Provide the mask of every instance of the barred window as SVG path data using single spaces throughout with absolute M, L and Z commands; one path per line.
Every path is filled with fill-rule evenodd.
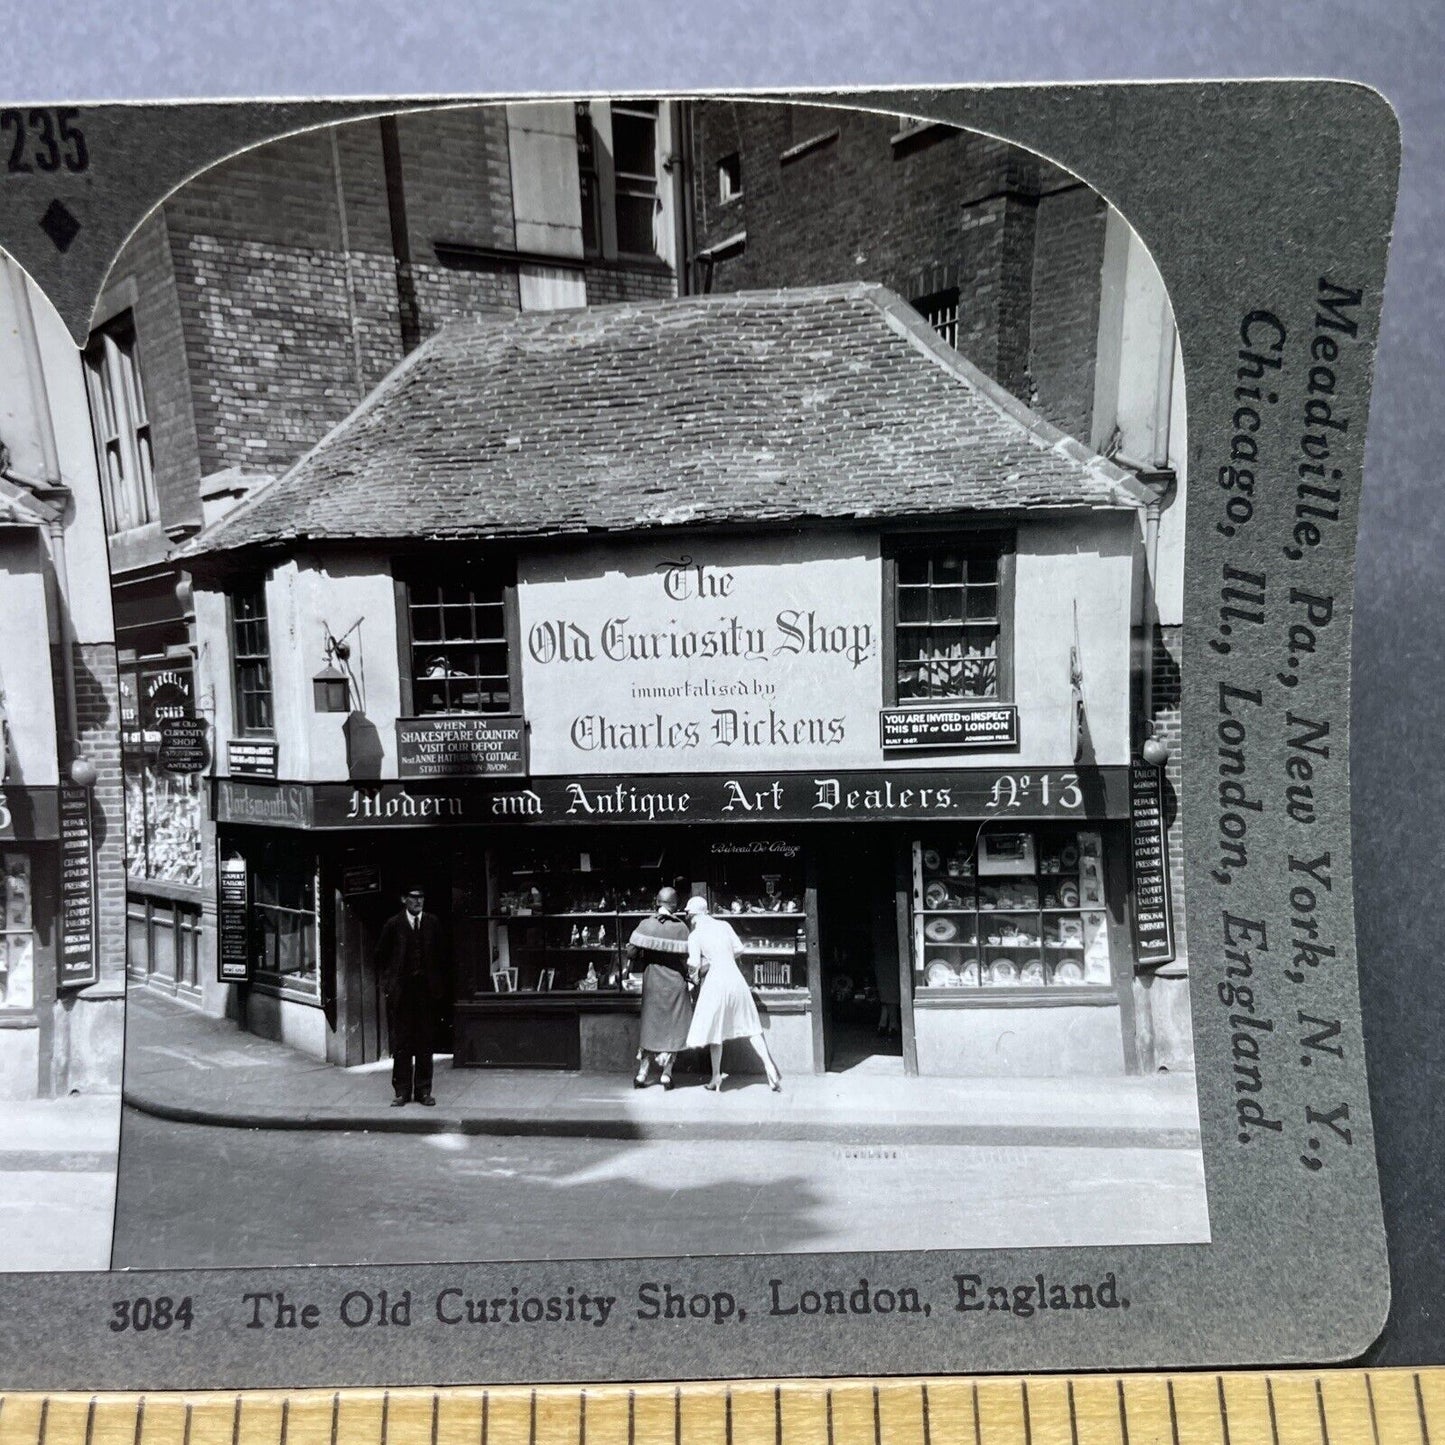
M 960 291 L 956 286 L 917 298 L 911 304 L 920 313 L 936 333 L 949 345 L 957 350 L 960 307 Z
M 268 626 L 264 583 L 257 582 L 232 594 L 232 633 L 235 697 L 235 723 L 242 734 L 271 733 L 274 729 L 273 701 Z

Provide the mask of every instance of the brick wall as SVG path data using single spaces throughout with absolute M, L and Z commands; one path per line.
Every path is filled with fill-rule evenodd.
M 177 295 L 164 208 L 148 218 L 122 252 L 112 273 L 112 283 L 130 278 L 137 289 L 134 313 L 140 362 L 152 432 L 155 480 L 161 523 L 168 528 L 200 523 L 200 506 L 195 482 L 199 474 L 199 446 L 191 400 L 187 353 L 182 314 Z
M 633 301 L 667 299 L 677 296 L 677 281 L 673 272 L 659 268 L 630 268 L 594 263 L 587 266 L 585 272 L 588 301 L 590 305 L 602 305 Z
M 1091 430 L 1105 226 L 1106 202 L 1088 187 L 1074 184 L 1042 196 L 1038 205 L 1032 279 L 1032 322 L 1029 367 L 1032 386 L 1031 401 L 1054 425 L 1088 443 Z
M 1103 229 L 1103 201 L 1066 174 L 1030 153 L 987 136 L 936 128 L 893 144 L 902 124 L 896 118 L 752 102 L 700 102 L 693 106 L 693 215 L 699 250 L 746 230 L 746 250 L 715 265 L 711 288 L 724 291 L 862 280 L 882 282 L 910 300 L 956 286 L 960 292 L 959 349 L 984 371 L 1078 436 L 1088 434 Z M 735 151 L 741 160 L 742 195 L 726 204 L 718 196 L 718 162 Z M 793 160 L 780 159 L 789 148 L 831 137 Z

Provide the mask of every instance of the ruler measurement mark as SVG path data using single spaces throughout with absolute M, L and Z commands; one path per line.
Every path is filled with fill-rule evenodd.
M 1323 1382 L 1317 1374 L 1314 1381 L 1316 1402 L 1322 1445 L 1331 1445 L 1326 1415 L 1323 1393 Z
M 921 1394 L 921 1411 L 923 1435 L 923 1445 L 932 1445 L 930 1414 L 930 1404 L 928 1386 L 924 1381 L 920 1386 Z
M 1367 1372 L 1364 1376 L 1372 1434 L 1374 1445 L 1381 1445 L 1376 1407 L 1373 1388 L 1370 1374 Z
M 882 1445 L 880 1394 L 879 1387 L 874 1385 L 872 1391 L 873 1425 L 873 1435 L 874 1445 Z M 731 1445 L 731 1439 L 729 1435 L 728 1445 Z
M 730 1386 L 725 1393 L 725 1435 L 726 1445 L 733 1445 L 733 1395 Z
M 972 1387 L 972 1408 L 975 1445 L 982 1445 L 979 1387 L 977 1381 L 974 1381 Z
M 636 1397 L 635 1390 L 628 1389 L 628 1404 L 627 1433 L 628 1445 L 635 1445 L 635 1401 Z
M 1265 1376 L 1266 1397 L 1271 1435 L 1272 1445 L 1279 1445 L 1279 1436 L 1272 1380 L 1270 1376 Z
M 490 1392 L 484 1389 L 482 1396 L 482 1403 L 480 1429 L 480 1445 L 488 1445 Z M 629 1440 L 631 1437 L 629 1416 Z
M 1023 1418 L 1024 1427 L 1025 1445 L 1032 1445 L 1032 1426 L 1028 1386 L 1027 1379 L 1020 1381 Z
M 1130 1436 L 1127 1411 L 1126 1394 L 1123 1380 L 1119 1379 L 1117 1383 L 1117 1396 L 1122 1445 L 1130 1445 Z
M 338 1445 L 340 1401 L 340 1392 L 334 1392 L 332 1398 L 332 1407 L 330 1427 L 330 1445 Z
M 233 1411 L 232 1426 L 232 1445 L 239 1445 L 243 1397 L 238 1394 L 235 1398 Z
M 142 1395 L 137 1402 L 133 1438 L 133 1445 L 141 1445 L 146 1400 L 146 1396 Z
M 537 1427 L 537 1392 L 535 1388 L 530 1391 L 529 1422 L 529 1445 L 536 1445 Z
M 97 1408 L 97 1399 L 93 1394 L 89 1399 L 86 1418 L 85 1437 L 85 1445 L 92 1445 L 93 1440 L 95 1419 Z M 0 1410 L 3 1410 L 3 1402 L 0 1402 Z M 185 1445 L 189 1445 L 188 1438 Z
M 673 1431 L 674 1445 L 682 1445 L 682 1416 L 681 1405 L 682 1395 L 681 1386 L 676 1386 L 673 1393 Z
M 1169 1411 L 1172 1445 L 1180 1445 L 1177 1408 L 1172 1377 L 1166 1380 L 1166 1391 Z
M 46 1445 L 47 1438 L 49 1403 L 48 1394 L 41 1402 L 38 1431 L 38 1445 Z
M 1066 1382 L 1067 1386 L 1067 1400 L 1069 1415 L 1071 1445 L 1079 1445 L 1078 1423 L 1073 1384 L 1071 1379 Z
M 828 1445 L 835 1445 L 834 1435 L 833 1391 L 830 1386 L 826 1391 L 826 1420 Z
M 782 1406 L 782 1391 L 780 1386 L 775 1386 L 773 1393 L 774 1417 L 774 1445 L 782 1445 L 783 1439 Z
M 191 1402 L 187 1401 L 184 1408 L 183 1427 L 183 1440 L 182 1445 L 190 1445 L 193 1417 L 193 1406 Z
M 1422 1445 L 1430 1445 L 1430 1437 L 1419 1372 L 1415 1371 L 1413 1375 L 1413 1385 L 1421 1433 Z
M 587 1393 L 584 1387 L 579 1393 L 578 1424 L 578 1445 L 586 1445 L 587 1426 L 586 1420 Z
M 390 1391 L 384 1391 L 382 1399 L 382 1411 L 380 1433 L 380 1445 L 387 1445 L 389 1427 Z
M 1221 1375 L 1216 1377 L 1220 1418 L 1222 1423 L 1224 1445 L 1232 1445 L 1231 1435 L 1224 1382 L 1224 1377 Z

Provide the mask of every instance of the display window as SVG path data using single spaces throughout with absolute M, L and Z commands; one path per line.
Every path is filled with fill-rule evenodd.
M 193 716 L 193 677 L 189 659 L 166 658 L 122 663 L 120 678 L 127 876 L 195 887 L 201 885 L 202 827 L 201 777 L 196 774 L 178 774 L 160 768 L 158 761 L 162 723 L 168 718 Z
M 756 990 L 763 993 L 807 989 L 808 942 L 801 851 L 797 845 L 770 840 L 702 841 L 600 839 L 596 847 L 580 843 L 520 844 L 487 849 L 481 882 L 454 890 L 454 907 L 463 922 L 455 931 L 462 997 L 481 998 L 510 994 L 625 995 L 641 992 L 641 977 L 630 965 L 625 946 L 638 923 L 652 912 L 656 893 L 663 885 L 676 889 L 681 903 L 694 893 L 708 897 L 711 910 L 733 924 L 744 945 L 739 967 Z
M 932 833 L 914 840 L 911 851 L 912 959 L 915 991 L 926 995 L 954 990 L 1109 989 L 1113 984 L 1107 911 L 1103 838 L 1099 831 L 1062 826 L 1041 826 L 1029 829 L 962 829 Z
M 34 1007 L 36 942 L 34 930 L 31 861 L 27 855 L 18 851 L 2 851 L 0 855 L 0 877 L 3 881 L 3 917 L 0 921 L 0 996 L 0 1008 L 29 1010 Z
M 316 858 L 281 844 L 269 843 L 246 855 L 250 876 L 250 936 L 253 983 L 313 998 L 320 994 Z

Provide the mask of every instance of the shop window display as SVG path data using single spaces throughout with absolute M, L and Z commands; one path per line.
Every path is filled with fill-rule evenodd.
M 251 864 L 251 942 L 253 962 L 253 981 L 315 996 L 319 993 L 317 889 L 313 863 L 304 857 L 293 858 L 267 849 L 270 856 Z
M 1056 826 L 1027 830 L 942 833 L 915 840 L 912 846 L 912 955 L 915 989 L 929 994 L 949 990 L 1106 988 L 1112 985 L 1102 839 L 1098 832 Z
M 696 892 L 709 897 L 711 909 L 734 925 L 745 946 L 739 965 L 746 979 L 760 992 L 807 989 L 807 933 L 799 849 L 792 845 L 762 844 L 717 844 L 714 851 L 701 855 L 657 844 L 593 851 L 571 847 L 494 849 L 487 858 L 485 900 L 471 893 L 457 900 L 463 912 L 477 916 L 485 908 L 487 950 L 462 951 L 463 985 L 473 997 L 518 993 L 623 995 L 640 991 L 642 978 L 630 969 L 625 947 L 635 926 L 650 913 L 659 887 L 674 886 L 681 901 Z
M 33 924 L 30 858 L 20 852 L 2 852 L 0 856 L 0 879 L 3 883 L 3 918 L 0 922 L 0 963 L 4 975 L 0 977 L 0 1007 L 8 1009 L 29 1009 L 34 1007 L 34 962 L 35 940 Z
M 134 664 L 123 663 L 120 677 L 127 875 L 133 879 L 201 886 L 201 777 L 162 770 L 158 764 L 162 722 L 168 717 L 191 716 L 192 679 L 189 666 L 168 658 Z

